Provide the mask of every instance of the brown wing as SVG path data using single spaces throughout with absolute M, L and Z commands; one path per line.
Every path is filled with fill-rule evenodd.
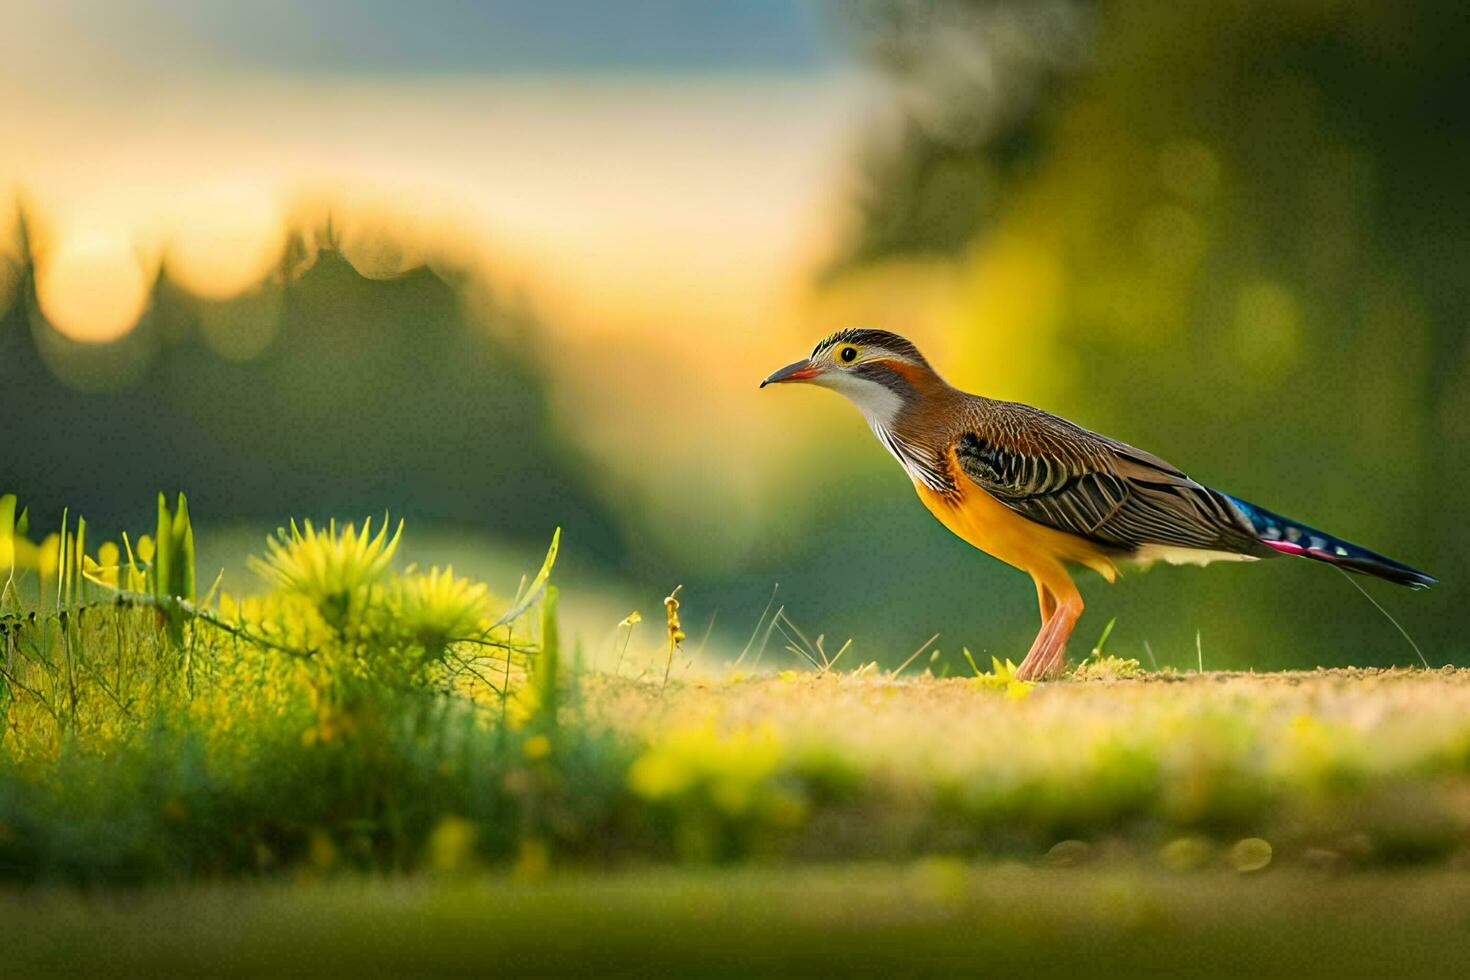
M 1013 403 L 985 402 L 953 447 L 962 472 L 974 483 L 1008 507 L 1035 522 L 1128 553 L 1148 545 L 1258 554 L 1263 550 L 1250 525 L 1224 494 L 1199 484 L 1158 457 L 1087 430 L 1037 409 Z

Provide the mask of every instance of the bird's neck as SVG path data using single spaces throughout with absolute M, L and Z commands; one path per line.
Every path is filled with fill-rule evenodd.
M 947 422 L 954 415 L 952 408 L 965 397 L 925 365 L 902 365 L 907 370 L 897 371 L 880 384 L 870 382 L 843 392 L 856 404 L 881 442 L 914 479 L 936 490 L 944 489 L 944 477 L 939 463 L 946 440 Z
M 944 402 L 955 391 L 926 365 L 889 361 L 866 365 L 854 373 L 835 373 L 825 377 L 821 383 L 836 390 L 853 402 L 871 424 L 891 428 L 900 424 L 904 418 L 917 412 L 921 414 Z

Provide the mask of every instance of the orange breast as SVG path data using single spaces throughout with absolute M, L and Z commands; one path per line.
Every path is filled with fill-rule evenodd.
M 1013 511 L 957 471 L 951 458 L 951 470 L 959 491 L 953 494 L 937 493 L 915 480 L 915 487 L 919 497 L 934 516 L 951 531 L 966 542 L 1008 564 L 1044 579 L 1060 565 L 1078 564 L 1090 567 L 1110 581 L 1116 577 L 1116 566 L 1104 549 L 1090 541 L 1033 522 Z

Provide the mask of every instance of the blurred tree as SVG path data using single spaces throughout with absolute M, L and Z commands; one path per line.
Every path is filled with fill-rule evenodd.
M 834 23 L 866 62 L 894 81 L 895 112 L 869 139 L 853 235 L 831 269 L 836 274 L 875 260 L 905 255 L 952 256 L 964 250 L 993 220 L 1008 185 L 1024 176 L 1046 151 L 1050 109 L 1090 59 L 1094 5 L 1084 0 L 981 0 L 967 3 L 930 0 L 841 0 L 831 5 Z
M 833 265 L 835 275 L 919 254 L 949 256 L 970 282 L 954 316 L 966 355 L 954 379 L 983 389 L 1024 366 L 1035 399 L 1088 425 L 1160 452 L 1207 481 L 1428 568 L 1446 583 L 1427 597 L 1392 596 L 1438 661 L 1461 653 L 1470 617 L 1456 585 L 1470 569 L 1462 547 L 1470 505 L 1459 491 L 1470 477 L 1470 337 L 1465 325 L 1470 217 L 1470 105 L 1463 97 L 1464 51 L 1470 23 L 1458 5 L 1295 2 L 1040 4 L 1002 0 L 878 0 L 835 6 L 858 54 L 893 80 L 895 114 L 868 143 L 852 235 Z M 1382 637 L 1381 661 L 1405 658 L 1391 630 L 1325 568 L 1280 566 L 1160 574 L 1096 597 L 1095 606 L 1125 612 L 1116 640 L 1160 627 L 1159 605 L 1173 603 L 1181 614 L 1171 642 L 1183 647 L 1197 627 L 1241 641 L 1226 644 L 1230 664 L 1376 662 L 1363 637 Z
M 564 525 L 584 555 L 615 565 L 625 557 L 619 530 L 589 486 L 575 450 L 554 429 L 529 317 L 500 305 L 483 317 L 467 311 L 458 290 L 425 268 L 391 280 L 366 280 L 336 253 L 328 253 L 292 284 L 226 303 L 203 303 L 160 280 L 146 316 L 132 335 L 111 349 L 68 344 L 39 318 L 33 301 L 19 303 L 0 322 L 0 390 L 4 485 L 24 493 L 42 528 L 67 504 L 104 526 L 123 524 L 160 488 L 184 488 L 202 520 L 276 522 L 293 515 L 360 517 L 389 508 L 395 516 L 466 525 L 539 546 L 554 525 Z M 62 383 L 48 366 L 84 385 L 122 356 L 128 384 L 84 395 Z

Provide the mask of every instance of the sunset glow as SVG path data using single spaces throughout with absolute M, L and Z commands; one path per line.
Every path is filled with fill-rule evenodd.
M 204 299 L 227 301 L 258 285 L 279 262 L 287 230 L 279 206 L 265 189 L 243 183 L 229 186 L 205 187 L 182 195 L 177 205 L 164 260 L 169 275 L 178 285 Z
M 76 230 L 61 238 L 53 251 L 37 261 L 36 286 L 39 309 L 50 325 L 69 339 L 90 343 L 105 343 L 120 338 L 133 329 L 145 309 L 152 280 L 142 265 L 135 242 L 122 234 L 91 230 Z

